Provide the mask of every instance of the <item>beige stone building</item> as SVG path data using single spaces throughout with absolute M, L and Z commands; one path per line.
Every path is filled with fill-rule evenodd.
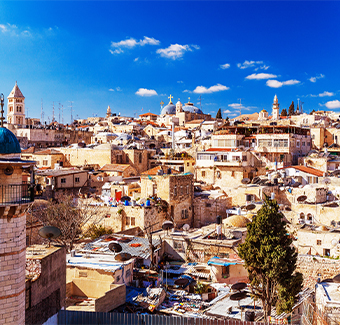
M 137 175 L 138 174 L 136 169 L 133 167 L 127 164 L 106 164 L 99 170 L 103 172 L 104 172 L 109 176 L 121 176 L 125 178 L 126 177 L 132 177 Z
M 169 210 L 168 210 L 170 218 L 174 223 L 176 227 L 180 227 L 186 223 L 192 226 L 193 220 L 193 174 L 185 174 L 179 173 L 175 170 L 167 168 L 163 166 L 158 166 L 141 174 L 141 197 L 143 198 L 155 196 L 159 197 L 167 202 L 169 206 Z
M 20 125 L 25 125 L 26 122 L 25 117 L 25 98 L 23 95 L 16 82 L 15 86 L 14 87 L 8 97 L 7 114 L 7 123 L 9 124 Z
M 53 169 L 56 165 L 63 166 L 67 166 L 67 164 L 65 164 L 65 159 L 64 154 L 54 149 L 50 149 L 42 150 L 38 151 L 34 146 L 30 148 L 22 151 L 21 156 L 22 160 L 31 160 L 36 161 L 36 166 L 39 168 L 43 167 L 46 168 Z

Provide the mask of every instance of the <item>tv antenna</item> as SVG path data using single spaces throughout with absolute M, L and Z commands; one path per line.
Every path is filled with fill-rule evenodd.
M 241 115 L 242 104 L 242 99 L 245 99 L 243 98 L 238 98 L 238 99 L 240 102 L 239 111 L 240 109 L 240 117 L 242 114 Z
M 44 119 L 43 104 L 43 99 L 41 99 L 41 122 L 42 126 L 44 123 Z
M 53 102 L 53 110 L 52 119 L 52 123 L 53 123 L 55 119 L 54 108 L 54 100 Z
M 59 121 L 59 125 L 60 123 L 60 101 L 59 104 L 58 108 L 59 112 L 59 117 L 58 115 L 59 119 L 58 118 Z
M 73 108 L 72 104 L 73 106 L 73 101 L 68 101 L 70 102 L 70 106 L 69 106 L 71 109 L 71 120 L 70 124 L 74 123 L 73 122 Z

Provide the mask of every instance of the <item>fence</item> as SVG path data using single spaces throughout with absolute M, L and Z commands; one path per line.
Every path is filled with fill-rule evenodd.
M 29 184 L 17 184 L 13 185 L 0 185 L 0 206 L 6 205 L 21 204 L 25 204 L 33 201 L 34 199 L 34 188 Z
M 58 314 L 58 325 L 84 325 L 82 324 L 90 325 L 94 324 L 99 325 L 264 325 L 264 323 L 256 322 L 248 322 L 237 320 L 223 320 L 203 318 L 195 318 L 171 316 L 160 315 L 140 314 L 107 313 L 101 312 L 71 311 L 67 310 L 60 310 Z

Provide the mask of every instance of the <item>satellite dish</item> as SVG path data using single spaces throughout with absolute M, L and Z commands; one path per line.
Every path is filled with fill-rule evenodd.
M 125 253 L 120 253 L 115 256 L 115 259 L 119 261 L 126 261 L 130 259 L 132 258 L 130 257 L 132 257 L 130 253 L 127 253 L 123 252 Z
M 122 246 L 117 242 L 111 242 L 108 247 L 112 252 L 117 253 L 121 252 L 122 250 Z
M 58 238 L 61 234 L 61 232 L 59 228 L 52 226 L 44 226 L 44 227 L 40 229 L 38 233 L 40 237 L 48 239 L 49 243 L 49 247 L 50 247 L 50 243 L 52 239 L 54 239 Z
M 340 283 L 340 274 L 339 274 L 334 277 L 333 278 L 333 282 L 338 283 Z
M 164 230 L 168 230 L 174 228 L 174 226 L 173 222 L 169 221 L 165 221 L 164 223 L 163 221 L 162 228 Z
M 248 184 L 252 181 L 248 178 L 245 178 L 241 180 L 241 183 L 244 184 Z
M 12 175 L 14 171 L 14 168 L 11 166 L 7 166 L 4 170 L 4 174 L 10 176 L 8 175 Z
M 241 300 L 247 297 L 247 293 L 243 291 L 233 294 L 230 296 L 230 300 L 237 301 Z
M 292 210 L 289 206 L 285 206 L 285 211 L 292 211 Z
M 243 282 L 240 282 L 233 284 L 231 287 L 232 290 L 236 290 L 239 291 L 245 289 L 247 286 L 247 284 Z
M 331 242 L 332 246 L 336 246 L 338 244 L 338 240 L 334 239 L 333 238 Z
M 299 196 L 297 199 L 297 201 L 301 203 L 302 202 L 306 201 L 307 197 L 306 195 L 301 195 L 303 196 Z
M 249 205 L 245 205 L 241 207 L 242 209 L 250 211 L 248 210 L 251 210 L 255 209 L 255 206 L 256 208 L 255 204 L 247 204 Z
M 174 283 L 176 285 L 178 285 L 184 288 L 189 284 L 190 280 L 186 278 L 179 278 L 175 280 Z
M 183 225 L 183 230 L 186 231 L 188 231 L 190 229 L 190 225 L 186 224 Z

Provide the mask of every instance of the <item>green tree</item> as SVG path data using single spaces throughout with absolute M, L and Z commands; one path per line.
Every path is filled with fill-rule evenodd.
M 288 114 L 287 115 L 287 111 L 284 107 L 284 109 L 282 109 L 281 114 L 282 117 L 286 117 Z
M 290 106 L 289 105 L 288 114 L 289 116 L 293 116 L 295 113 L 294 102 L 293 100 Z
M 222 114 L 221 109 L 220 107 L 216 115 L 216 119 L 222 119 Z
M 271 313 L 272 306 L 276 306 L 279 313 L 286 312 L 291 312 L 298 293 L 301 291 L 303 278 L 301 273 L 295 272 L 297 259 L 297 253 L 295 249 L 292 245 L 292 238 L 287 232 L 283 216 L 279 211 L 279 207 L 276 201 L 266 197 L 265 201 L 261 209 L 257 213 L 252 222 L 247 225 L 247 235 L 244 243 L 239 246 L 239 255 L 245 262 L 245 266 L 248 272 L 252 294 L 255 299 L 261 299 L 266 323 Z

